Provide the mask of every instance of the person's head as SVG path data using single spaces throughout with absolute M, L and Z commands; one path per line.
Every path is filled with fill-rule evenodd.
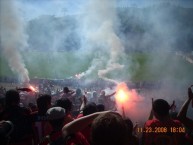
M 80 88 L 77 88 L 76 91 L 76 96 L 82 96 L 82 92 Z
M 102 104 L 97 104 L 97 110 L 98 112 L 105 111 L 105 106 Z
M 51 96 L 46 94 L 42 95 L 40 95 L 37 100 L 37 102 L 38 112 L 43 115 L 45 115 L 46 111 L 51 107 Z
M 64 108 L 66 112 L 67 113 L 68 113 L 72 110 L 72 106 L 73 106 L 71 101 L 67 98 L 63 98 L 58 100 L 57 100 L 55 104 L 55 106 Z
M 103 91 L 105 90 L 101 91 L 101 96 L 105 96 L 105 91 Z
M 97 107 L 95 103 L 93 102 L 86 104 L 84 108 L 83 109 L 83 114 L 84 116 L 97 112 Z
M 1 145 L 8 145 L 9 143 L 10 138 L 10 134 L 11 134 L 14 128 L 13 124 L 11 123 L 13 122 L 7 121 L 1 121 L 0 124 L 0 137 Z
M 169 106 L 168 102 L 162 99 L 158 99 L 154 101 L 153 104 L 153 110 L 155 117 L 159 119 L 160 118 L 167 117 L 169 114 L 170 104 Z
M 61 107 L 53 107 L 49 109 L 48 109 L 46 114 L 50 123 L 55 130 L 60 129 L 58 130 L 62 129 L 64 123 L 65 115 L 66 117 L 65 109 Z
M 69 93 L 70 91 L 68 87 L 64 87 L 63 90 L 64 93 Z
M 5 102 L 7 107 L 14 106 L 19 106 L 20 100 L 20 96 L 18 91 L 16 90 L 8 90 L 6 93 L 5 98 Z
M 37 111 L 37 106 L 33 103 L 30 102 L 28 105 L 28 106 L 32 112 Z
M 93 122 L 91 128 L 91 141 L 93 145 L 123 145 L 125 141 L 126 137 L 126 127 L 125 123 L 123 119 L 119 114 L 110 112 L 112 113 L 107 113 L 99 115 Z
M 93 98 L 97 98 L 97 92 L 95 90 L 93 93 Z

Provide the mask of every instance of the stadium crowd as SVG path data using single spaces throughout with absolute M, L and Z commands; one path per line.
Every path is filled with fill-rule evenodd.
M 176 116 L 170 116 L 173 109 L 175 110 L 175 101 L 171 106 L 166 100 L 162 99 L 152 100 L 152 109 L 149 117 L 142 127 L 140 127 L 132 122 L 132 118 L 128 118 L 123 112 L 121 113 L 116 111 L 116 102 L 110 98 L 116 94 L 116 92 L 108 94 L 103 90 L 92 90 L 91 94 L 84 90 L 80 89 L 73 90 L 68 87 L 64 87 L 62 91 L 58 90 L 57 93 L 52 94 L 51 91 L 40 93 L 33 92 L 33 90 L 29 88 L 19 88 L 7 90 L 1 87 L 0 106 L 0 141 L 1 145 L 193 145 L 193 137 L 192 133 L 193 127 L 193 121 L 187 115 L 187 111 L 193 98 L 191 87 L 188 88 L 188 95 L 187 99 Z M 34 96 L 35 100 L 28 100 L 27 103 L 22 102 L 22 96 L 24 92 L 32 93 L 29 95 Z

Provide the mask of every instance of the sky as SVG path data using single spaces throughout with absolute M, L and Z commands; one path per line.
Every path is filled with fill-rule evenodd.
M 37 17 L 41 15 L 53 15 L 57 16 L 70 15 L 81 13 L 81 10 L 82 6 L 86 4 L 89 0 L 15 0 L 17 3 L 23 16 L 26 20 L 29 20 Z M 122 7 L 144 7 L 158 3 L 163 2 L 168 2 L 173 3 L 177 5 L 180 5 L 184 7 L 193 7 L 193 0 L 117 0 L 117 6 Z M 101 0 L 101 4 L 102 2 L 102 0 Z
M 72 15 L 78 13 L 80 13 L 81 9 L 81 7 L 85 2 L 85 0 L 17 0 L 19 6 L 22 14 L 23 14 L 24 18 L 28 20 L 28 19 L 32 19 L 37 17 L 41 15 L 52 15 L 59 16 L 68 15 Z

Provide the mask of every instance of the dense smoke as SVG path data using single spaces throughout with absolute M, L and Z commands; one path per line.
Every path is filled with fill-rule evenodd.
M 83 28 L 81 33 L 84 40 L 80 41 L 82 42 L 82 46 L 81 50 L 90 52 L 91 53 L 95 53 L 100 52 L 100 55 L 94 55 L 93 62 L 89 65 L 91 65 L 86 72 L 82 73 L 82 75 L 88 76 L 88 75 L 93 73 L 95 71 L 99 72 L 98 73 L 98 77 L 107 80 L 111 80 L 106 76 L 111 72 L 115 71 L 114 72 L 122 70 L 124 68 L 124 64 L 120 64 L 120 59 L 124 57 L 124 48 L 120 39 L 116 33 L 114 32 L 117 28 L 117 22 L 116 24 L 117 19 L 116 6 L 115 8 L 116 1 L 104 0 L 101 5 L 101 1 L 94 0 L 90 0 L 87 5 L 82 9 L 86 12 L 84 12 L 82 22 L 82 26 Z
M 146 4 L 144 0 L 140 7 L 129 5 L 129 1 L 122 0 L 124 4 L 118 3 L 118 0 L 88 0 L 82 4 L 80 12 L 76 14 L 66 14 L 64 11 L 63 15 L 57 16 L 45 15 L 45 11 L 40 15 L 28 21 L 29 45 L 33 50 L 29 50 L 29 55 L 24 56 L 30 66 L 29 69 L 34 69 L 37 76 L 42 77 L 60 78 L 61 79 L 77 74 L 78 78 L 92 79 L 100 78 L 117 83 L 122 82 L 134 82 L 139 84 L 136 88 L 140 90 L 130 90 L 134 99 L 131 104 L 132 108 L 125 108 L 129 115 L 147 116 L 150 110 L 151 98 L 164 98 L 170 103 L 176 99 L 178 109 L 187 94 L 186 89 L 191 84 L 192 76 L 192 71 L 187 70 L 186 65 L 192 70 L 192 63 L 188 63 L 183 61 L 181 56 L 176 53 L 178 51 L 189 50 L 193 45 L 193 37 L 192 33 L 193 29 L 192 8 L 188 9 L 160 1 Z M 27 45 L 27 40 L 24 31 L 22 22 L 16 8 L 10 0 L 1 0 L 1 19 L 0 23 L 1 33 L 1 45 L 3 49 L 4 56 L 8 59 L 10 67 L 21 76 L 22 81 L 29 82 L 28 72 L 18 51 Z M 153 84 L 155 88 L 148 88 L 148 83 Z M 140 100 L 135 102 L 135 98 Z M 63 4 L 60 0 L 60 6 Z M 184 58 L 188 58 L 185 54 Z M 64 9 L 67 6 L 63 5 Z M 135 110 L 132 113 L 131 109 Z M 34 49 L 38 52 L 33 51 Z M 139 114 L 142 109 L 143 111 Z
M 186 88 L 190 84 L 187 81 L 179 80 L 175 77 L 174 72 L 179 66 L 179 60 L 175 53 L 176 49 L 175 48 L 180 35 L 180 21 L 176 20 L 176 10 L 174 5 L 174 7 L 167 3 L 155 5 L 151 5 L 143 8 L 117 8 L 113 2 L 106 0 L 102 6 L 100 1 L 91 1 L 84 9 L 86 11 L 82 17 L 81 34 L 81 38 L 83 38 L 81 51 L 92 54 L 93 53 L 99 53 L 99 55 L 94 55 L 91 65 L 86 72 L 82 73 L 87 76 L 97 71 L 98 77 L 102 78 L 109 81 L 115 80 L 114 82 L 126 81 L 137 75 L 138 73 L 142 75 L 147 74 L 157 79 L 151 82 L 156 85 L 161 84 L 156 90 L 141 91 L 140 94 L 145 99 L 133 105 L 134 111 L 133 115 L 140 111 L 140 108 L 144 108 L 143 116 L 148 116 L 148 112 L 145 106 L 151 103 L 151 98 L 161 98 L 165 99 L 170 103 L 174 100 L 176 100 L 177 108 L 181 105 Z M 146 68 L 142 70 L 140 61 L 135 60 L 136 58 L 135 52 L 143 53 L 147 60 L 144 65 Z M 108 74 L 117 72 L 118 75 L 108 78 Z M 127 25 L 124 25 L 124 18 L 127 18 Z M 126 108 L 126 112 L 130 112 L 130 108 Z M 128 52 L 129 57 L 124 55 Z M 143 83 L 138 77 L 137 80 Z M 127 73 L 123 72 L 127 69 Z M 146 86 L 141 85 L 142 88 Z M 137 93 L 133 96 L 137 96 Z M 118 13 L 120 14 L 118 18 Z
M 180 20 L 186 16 L 189 12 L 187 9 L 168 4 L 155 3 L 138 7 L 133 7 L 129 5 L 129 1 L 123 1 L 128 4 L 122 5 L 117 1 L 104 0 L 106 1 L 89 0 L 91 1 L 82 2 L 81 9 L 77 14 L 66 14 L 66 10 L 62 16 L 50 15 L 45 15 L 46 12 L 33 19 L 28 22 L 29 46 L 35 50 L 46 51 L 41 58 L 34 59 L 30 56 L 26 58 L 31 66 L 35 69 L 39 67 L 40 62 L 50 62 L 45 64 L 46 75 L 52 78 L 59 76 L 61 78 L 71 76 L 81 73 L 80 76 L 91 77 L 111 78 L 117 80 L 132 80 L 136 81 L 147 80 L 145 76 L 152 76 L 152 80 L 176 79 L 176 75 L 172 75 L 173 71 L 179 71 L 178 65 L 181 60 L 176 57 L 174 48 L 184 48 L 186 43 L 184 36 L 190 33 L 191 28 L 185 26 L 186 22 Z M 186 13 L 183 17 L 182 13 L 178 13 L 178 10 Z M 60 3 L 61 7 L 66 7 L 64 3 Z M 183 74 L 182 68 L 179 74 Z M 41 77 L 40 72 L 36 75 Z M 138 52 L 143 52 L 143 55 L 139 54 Z M 47 50 L 51 50 L 53 52 L 47 52 Z M 138 59 L 139 55 L 143 56 Z M 73 9 L 72 5 L 69 9 Z M 164 71 L 160 68 L 164 67 Z M 187 79 L 184 76 L 185 82 Z M 33 53 L 29 55 L 35 55 Z
M 17 8 L 16 5 L 13 0 L 1 0 L 0 3 L 0 33 L 2 52 L 4 56 L 7 60 L 10 67 L 13 72 L 16 72 L 22 82 L 28 83 L 29 81 L 28 70 L 27 70 L 20 54 L 20 50 L 26 47 L 27 45 L 27 38 L 24 32 L 24 26 L 22 20 L 20 16 Z

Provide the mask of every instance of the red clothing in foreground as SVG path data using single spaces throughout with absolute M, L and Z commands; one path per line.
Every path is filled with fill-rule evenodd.
M 49 135 L 43 138 L 43 140 L 38 144 L 43 145 L 55 144 L 60 145 L 90 145 L 84 136 L 85 135 L 80 134 L 82 133 L 78 133 L 71 135 L 70 135 L 65 138 L 63 138 L 62 133 L 62 131 L 56 131 L 58 132 L 53 132 Z
M 72 138 L 68 140 L 67 145 L 90 145 L 87 140 L 82 133 L 79 132 L 75 134 Z
M 81 131 L 81 132 L 87 140 L 88 141 L 90 142 L 91 138 L 90 139 L 91 129 L 91 125 L 88 125 L 88 126 Z M 83 114 L 82 113 L 78 115 L 77 118 L 79 118 L 83 117 Z
M 185 142 L 185 132 L 184 134 L 185 129 L 179 121 L 177 120 L 168 119 L 167 121 L 162 122 L 158 120 L 154 119 L 155 120 L 148 120 L 145 124 L 143 131 L 143 137 L 144 145 L 183 145 Z

